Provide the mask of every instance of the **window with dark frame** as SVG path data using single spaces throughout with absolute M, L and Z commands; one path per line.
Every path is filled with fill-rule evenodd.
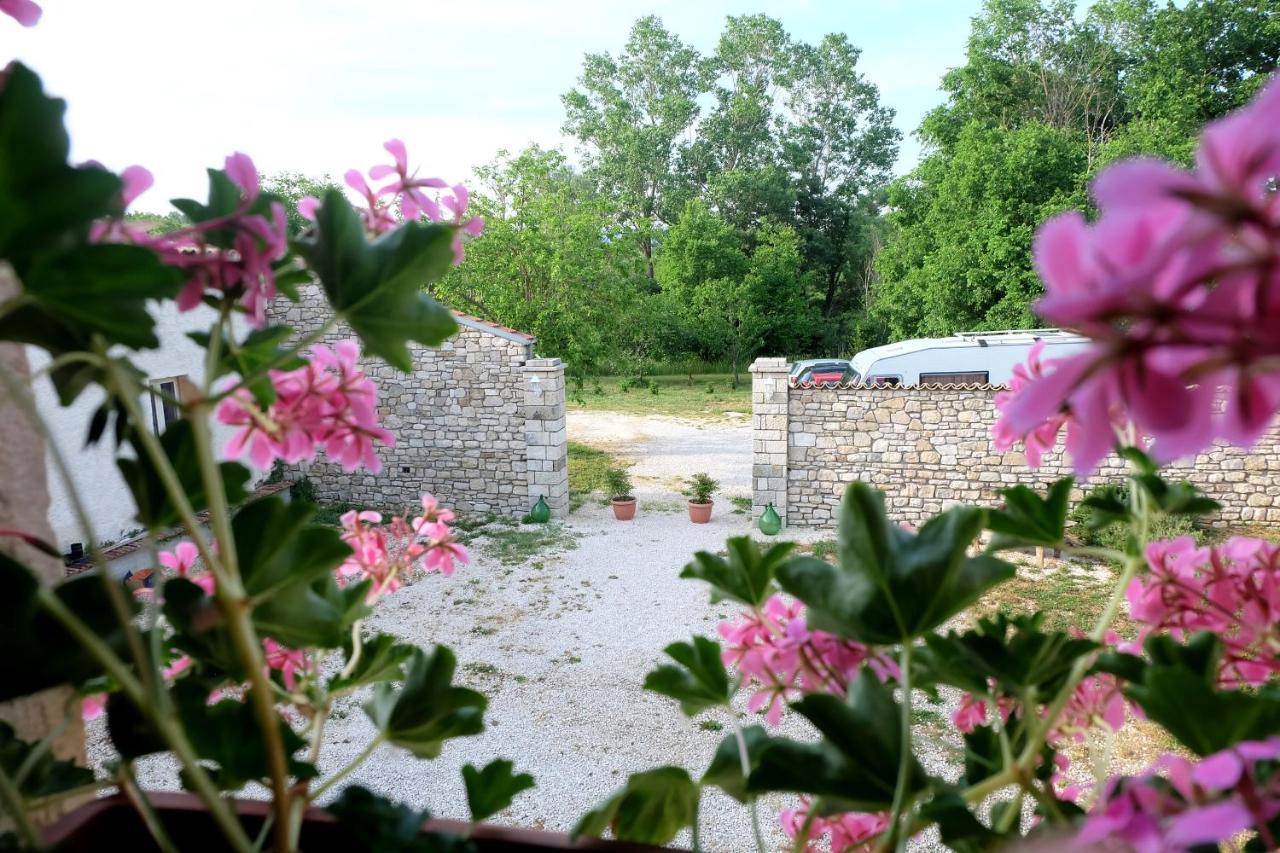
M 159 394 L 151 394 L 153 429 L 157 434 L 161 433 L 182 416 L 177 403 L 181 400 L 179 389 L 181 376 L 172 378 L 152 381 L 151 384 Z
M 869 378 L 866 384 L 873 387 L 898 387 L 901 383 L 901 377 L 896 375 L 874 375 Z
M 987 384 L 989 380 L 989 371 L 970 371 L 968 372 L 929 373 L 920 373 L 920 384 Z

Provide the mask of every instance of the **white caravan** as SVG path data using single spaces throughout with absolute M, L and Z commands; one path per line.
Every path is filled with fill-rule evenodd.
M 978 383 L 1004 385 L 1012 378 L 1014 365 L 1026 362 L 1031 348 L 1039 340 L 1046 341 L 1042 359 L 1062 358 L 1084 350 L 1090 342 L 1087 338 L 1059 329 L 1031 329 L 988 332 L 959 333 L 950 337 L 908 340 L 864 350 L 853 357 L 851 364 L 856 374 L 853 381 L 869 385 L 905 385 Z

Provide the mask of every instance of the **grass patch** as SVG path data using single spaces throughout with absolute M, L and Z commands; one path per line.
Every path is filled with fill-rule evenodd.
M 735 514 L 746 514 L 751 511 L 753 500 L 751 497 L 736 496 L 731 498 L 731 502 L 734 507 L 732 511 Z
M 491 525 L 476 535 L 476 545 L 485 555 L 493 558 L 506 565 L 520 564 L 539 554 L 549 550 L 569 550 L 577 547 L 576 537 L 560 524 L 552 522 L 547 524 Z
M 721 418 L 727 413 L 751 414 L 751 389 L 749 376 L 744 373 L 736 390 L 732 389 L 731 376 L 724 374 L 695 374 L 691 381 L 688 375 L 647 377 L 648 386 L 622 389 L 628 382 L 627 377 L 609 376 L 587 381 L 583 390 L 579 392 L 571 388 L 567 394 L 569 411 L 610 411 L 637 414 L 653 414 L 706 419 Z
M 577 510 L 592 494 L 607 492 L 606 474 L 610 468 L 622 466 L 620 462 L 608 452 L 579 442 L 569 441 L 567 455 L 570 507 L 571 512 Z
M 1015 560 L 1018 565 L 1018 573 L 1013 579 L 995 586 L 968 611 L 976 618 L 991 615 L 1000 610 L 1015 613 L 1030 613 L 1039 610 L 1045 613 L 1044 625 L 1047 629 L 1064 631 L 1074 626 L 1087 630 L 1095 624 L 1102 613 L 1115 582 L 1113 570 L 1095 564 L 1050 560 L 1042 572 L 1036 566 Z M 1111 625 L 1121 637 L 1130 638 L 1136 635 L 1137 625 L 1126 618 L 1124 608 Z
M 704 719 L 698 722 L 699 730 L 706 731 L 717 732 L 723 730 L 724 727 L 722 723 L 714 719 Z

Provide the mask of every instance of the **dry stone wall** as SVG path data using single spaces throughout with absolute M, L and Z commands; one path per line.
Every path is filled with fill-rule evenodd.
M 919 523 L 956 502 L 996 503 L 998 490 L 1020 483 L 1040 487 L 1072 472 L 1062 453 L 1047 456 L 1039 470 L 1029 469 L 1021 452 L 998 452 L 990 441 L 996 389 L 990 386 L 890 388 L 787 388 L 785 361 L 760 358 L 753 367 L 756 514 L 771 500 L 789 526 L 834 527 L 845 484 L 858 478 L 884 491 L 890 516 L 904 522 Z M 1168 466 L 1167 475 L 1196 483 L 1224 506 L 1212 521 L 1220 525 L 1253 524 L 1280 525 L 1280 426 L 1273 426 L 1253 451 L 1218 445 L 1193 459 Z M 1125 475 L 1124 464 L 1113 455 L 1088 483 L 1117 481 Z M 785 450 L 779 449 L 778 430 L 785 432 Z
M 464 316 L 458 316 L 460 331 L 437 349 L 411 345 L 414 369 L 406 375 L 376 359 L 363 359 L 362 366 L 378 386 L 380 422 L 396 436 L 396 445 L 378 452 L 384 467 L 382 473 L 347 472 L 321 458 L 306 471 L 320 500 L 389 508 L 415 503 L 424 491 L 436 494 L 445 504 L 463 512 L 522 516 L 540 494 L 546 497 L 555 516 L 562 517 L 568 512 L 567 457 L 563 365 L 558 359 L 533 359 L 531 337 Z M 329 310 L 317 287 L 303 288 L 298 304 L 279 300 L 273 320 L 291 325 L 298 335 L 313 331 L 329 319 Z M 326 344 L 351 337 L 350 331 L 341 325 L 325 337 Z

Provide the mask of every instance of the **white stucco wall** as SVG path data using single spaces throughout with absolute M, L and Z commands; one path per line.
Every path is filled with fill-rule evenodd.
M 94 447 L 85 448 L 85 438 L 92 415 L 104 397 L 97 387 L 85 390 L 70 407 L 61 407 L 49 378 L 41 376 L 33 385 L 37 408 L 71 468 L 75 486 L 89 514 L 92 530 L 83 530 L 75 517 L 67 489 L 49 453 L 48 475 L 51 500 L 50 519 L 59 546 L 65 554 L 72 542 L 115 541 L 136 528 L 133 500 L 116 467 L 114 441 L 107 435 Z M 187 331 L 207 331 L 215 315 L 206 305 L 182 314 L 172 302 L 152 307 L 160 349 L 135 352 L 130 359 L 151 380 L 184 375 L 198 385 L 203 379 L 203 350 L 186 336 Z M 232 429 L 213 423 L 214 445 L 220 451 L 232 435 Z M 50 362 L 42 350 L 27 348 L 33 374 Z M 144 411 L 151 414 L 150 398 L 140 400 Z M 237 326 L 235 333 L 242 336 L 246 330 Z

